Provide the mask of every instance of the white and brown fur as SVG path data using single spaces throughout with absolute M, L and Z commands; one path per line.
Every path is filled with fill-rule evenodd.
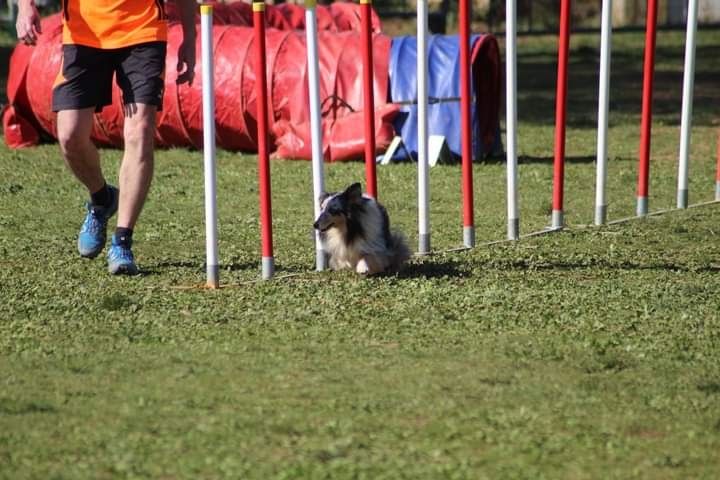
M 371 275 L 387 271 L 397 271 L 410 256 L 410 251 L 402 234 L 391 231 L 388 214 L 384 207 L 372 198 L 363 194 L 360 183 L 355 183 L 342 192 L 332 193 L 323 193 L 320 197 L 321 211 L 313 226 L 319 231 L 324 250 L 328 253 L 330 266 L 333 270 L 352 269 L 358 273 Z

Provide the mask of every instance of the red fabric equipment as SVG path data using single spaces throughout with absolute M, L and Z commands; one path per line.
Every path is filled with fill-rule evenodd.
M 327 6 L 321 5 L 316 5 L 316 14 L 319 31 L 360 31 L 360 6 L 354 3 L 346 2 L 337 2 Z M 287 30 L 297 29 L 304 30 L 305 26 L 305 8 L 297 4 L 282 3 L 277 5 L 265 5 L 265 11 L 266 27 Z M 247 3 L 239 1 L 234 3 L 205 2 L 213 5 L 213 24 L 220 25 L 252 26 L 252 5 Z M 179 22 L 179 14 L 175 3 L 169 2 L 164 5 L 170 22 Z M 373 33 L 381 33 L 381 23 L 377 14 L 373 9 L 371 19 Z
M 324 116 L 324 158 L 329 161 L 351 159 L 362 155 L 364 144 L 361 124 L 363 100 L 360 55 L 361 45 L 359 32 L 321 31 L 319 41 L 320 74 Z M 8 92 L 10 106 L 3 115 L 7 144 L 13 148 L 37 144 L 41 132 L 54 138 L 56 130 L 55 115 L 51 110 L 52 87 L 61 64 L 60 17 L 56 15 L 43 20 L 43 32 L 36 47 L 17 46 L 11 58 Z M 271 148 L 278 150 L 275 156 L 286 158 L 309 158 L 309 121 L 306 56 L 304 31 L 267 29 L 267 69 L 271 138 Z M 253 56 L 248 54 L 253 42 L 253 28 L 219 24 L 214 30 L 217 143 L 223 149 L 257 151 L 255 76 Z M 202 93 L 199 75 L 191 86 L 176 84 L 177 48 L 182 38 L 181 26 L 174 22 L 169 26 L 166 84 L 162 111 L 158 113 L 157 145 L 162 146 L 202 147 Z M 388 103 L 388 62 L 391 39 L 377 33 L 373 38 L 375 75 L 374 82 L 378 151 L 385 149 L 394 135 L 391 122 L 397 107 Z M 100 145 L 122 146 L 123 115 L 120 89 L 113 87 L 113 104 L 94 116 L 92 139 Z

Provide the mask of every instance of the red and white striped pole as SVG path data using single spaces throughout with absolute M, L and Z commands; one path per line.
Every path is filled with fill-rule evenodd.
M 366 192 L 374 198 L 377 198 L 376 164 L 375 151 L 375 137 L 373 63 L 372 46 L 372 27 L 371 23 L 372 13 L 372 0 L 360 0 L 361 12 L 361 37 L 363 61 L 363 83 L 364 103 L 365 137 L 365 149 L 364 153 L 365 161 L 366 183 Z
M 257 107 L 258 149 L 258 159 L 260 206 L 261 238 L 262 257 L 261 266 L 263 279 L 271 279 L 274 273 L 274 265 L 272 231 L 271 192 L 268 141 L 268 108 L 266 68 L 265 27 L 265 3 L 261 1 L 252 3 L 256 62 L 255 63 Z
M 559 33 L 556 108 L 555 142 L 554 159 L 553 204 L 551 228 L 560 229 L 564 226 L 563 209 L 564 179 L 565 145 L 566 112 L 567 90 L 567 70 L 569 53 L 570 19 L 571 0 L 561 0 L 561 5 Z
M 463 208 L 463 243 L 465 247 L 474 247 L 475 243 L 473 186 L 472 157 L 471 91 L 470 84 L 471 79 L 470 64 L 470 0 L 459 0 L 460 62 L 460 103 L 461 115 L 462 184 Z
M 644 58 L 641 131 L 641 135 L 639 151 L 638 183 L 637 190 L 637 205 L 636 212 L 638 216 L 644 216 L 648 214 L 649 179 L 649 164 L 651 141 L 652 111 L 652 102 L 654 67 L 654 62 L 656 42 L 657 10 L 657 0 L 648 0 L 647 5 L 645 47 Z

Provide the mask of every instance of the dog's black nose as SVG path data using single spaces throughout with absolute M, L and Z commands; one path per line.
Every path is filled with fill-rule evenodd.
M 314 222 L 313 227 L 315 229 L 319 229 L 319 224 L 316 220 L 316 222 Z

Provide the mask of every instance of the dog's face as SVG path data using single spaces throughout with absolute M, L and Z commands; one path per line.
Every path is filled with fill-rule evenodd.
M 362 191 L 360 183 L 356 183 L 349 186 L 344 192 L 330 193 L 323 193 L 320 197 L 320 206 L 321 210 L 320 214 L 314 223 L 313 227 L 321 232 L 325 232 L 331 228 L 337 228 L 345 231 L 348 219 L 351 216 L 352 208 L 360 202 L 362 198 Z

